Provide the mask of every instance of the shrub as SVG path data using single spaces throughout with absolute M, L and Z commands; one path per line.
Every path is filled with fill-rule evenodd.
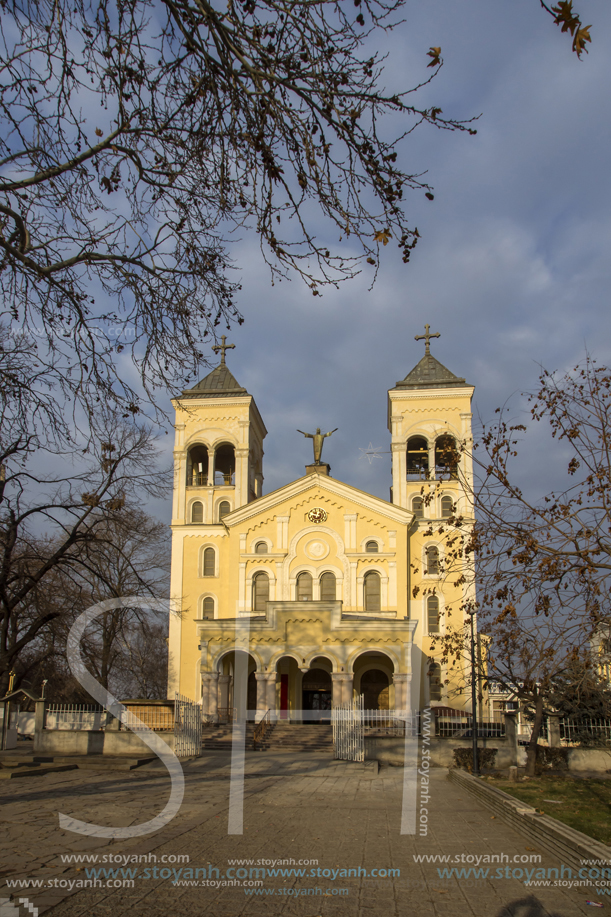
M 466 770 L 471 774 L 473 771 L 473 748 L 455 748 L 453 752 L 455 764 L 455 766 Z M 478 764 L 480 769 L 492 769 L 495 765 L 495 760 L 498 749 L 494 748 L 478 748 Z

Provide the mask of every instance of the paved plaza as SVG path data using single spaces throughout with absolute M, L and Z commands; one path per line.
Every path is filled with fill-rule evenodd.
M 248 754 L 244 787 L 244 835 L 227 836 L 230 755 L 216 752 L 185 762 L 186 792 L 180 814 L 157 834 L 125 841 L 83 837 L 58 829 L 58 812 L 102 825 L 125 826 L 144 822 L 161 812 L 169 796 L 169 778 L 160 762 L 130 772 L 72 771 L 0 782 L 3 845 L 0 865 L 2 910 L 16 915 L 32 913 L 20 898 L 52 917 L 162 917 L 261 915 L 296 917 L 430 917 L 573 917 L 597 912 L 587 901 L 604 902 L 603 912 L 610 910 L 611 898 L 597 898 L 596 888 L 526 887 L 523 879 L 504 876 L 515 867 L 489 867 L 490 877 L 502 872 L 503 878 L 445 877 L 438 873 L 448 865 L 414 862 L 414 855 L 504 855 L 511 864 L 514 856 L 542 854 L 537 868 L 559 868 L 552 858 L 480 805 L 469 793 L 448 780 L 445 769 L 432 771 L 427 837 L 400 836 L 403 770 L 341 763 L 319 755 Z M 276 869 L 276 875 L 267 874 L 258 887 L 214 883 L 246 881 L 255 861 L 265 861 L 256 868 Z M 119 856 L 141 859 L 123 866 L 136 872 L 128 887 L 106 887 L 124 884 Z M 98 872 L 98 888 L 79 888 L 79 883 L 92 879 L 91 869 L 119 870 L 113 878 Z M 66 862 L 67 855 L 98 855 L 98 863 Z M 15 882 L 28 877 L 46 887 L 18 887 Z M 305 869 L 306 875 L 280 874 L 278 869 Z M 468 861 L 448 868 L 472 868 Z M 296 862 L 272 866 L 277 860 Z M 253 864 L 231 863 L 238 858 Z

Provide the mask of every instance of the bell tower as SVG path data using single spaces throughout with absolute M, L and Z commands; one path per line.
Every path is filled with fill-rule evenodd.
M 227 514 L 261 496 L 263 484 L 262 462 L 263 458 L 263 441 L 267 432 L 253 398 L 236 380 L 226 364 L 226 351 L 235 348 L 222 335 L 220 344 L 212 349 L 221 355 L 220 364 L 203 379 L 173 402 L 176 413 L 175 427 L 173 525 L 219 525 Z
M 472 462 L 471 458 L 472 430 L 471 398 L 475 389 L 442 365 L 430 352 L 430 339 L 440 337 L 439 333 L 431 334 L 427 323 L 424 335 L 415 335 L 415 340 L 425 340 L 425 353 L 421 360 L 388 394 L 388 427 L 391 437 L 392 481 L 391 502 L 411 511 L 420 519 L 435 520 L 453 516 L 453 506 L 463 515 L 472 516 L 467 496 L 472 487 Z

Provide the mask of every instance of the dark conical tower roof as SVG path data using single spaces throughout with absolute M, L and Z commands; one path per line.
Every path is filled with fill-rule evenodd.
M 430 326 L 425 324 L 425 334 L 415 336 L 415 340 L 425 340 L 425 354 L 418 364 L 410 371 L 404 379 L 396 383 L 396 389 L 409 389 L 446 388 L 468 386 L 464 378 L 458 377 L 437 360 L 430 352 L 430 339 L 440 337 L 439 333 L 430 334 Z
M 205 377 L 192 388 L 183 392 L 183 396 L 190 397 L 212 397 L 242 395 L 248 394 L 247 390 L 240 385 L 227 367 L 225 360 L 225 353 L 227 349 L 233 349 L 235 345 L 226 345 L 226 338 L 224 334 L 221 339 L 223 343 L 212 348 L 215 352 L 221 352 L 221 363 Z
M 414 389 L 431 388 L 441 388 L 461 386 L 467 386 L 465 379 L 457 376 L 448 369 L 429 353 L 424 356 L 420 361 L 407 375 L 404 379 L 396 383 L 396 388 Z

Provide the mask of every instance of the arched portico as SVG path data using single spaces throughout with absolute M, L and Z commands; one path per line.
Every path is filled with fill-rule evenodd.
M 395 665 L 391 657 L 382 650 L 372 649 L 359 654 L 353 661 L 354 690 L 357 696 L 363 695 L 365 709 L 373 710 L 384 709 L 389 709 L 395 706 L 394 676 L 395 672 Z

